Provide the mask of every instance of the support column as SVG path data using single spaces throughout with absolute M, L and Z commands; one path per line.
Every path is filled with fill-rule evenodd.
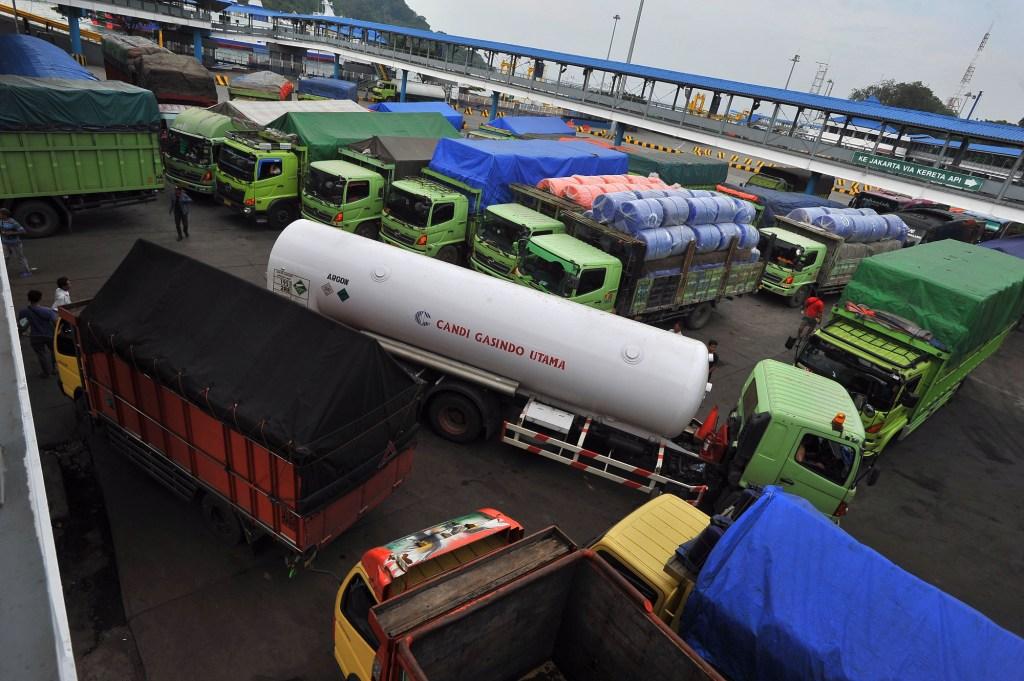
M 408 70 L 403 69 L 401 79 L 399 97 L 399 102 L 406 102 L 406 97 L 408 74 Z
M 613 139 L 613 145 L 616 146 L 623 145 L 625 128 L 621 122 L 613 122 L 611 131 Z
M 491 104 L 490 109 L 489 120 L 492 121 L 497 118 L 499 98 L 499 93 L 496 91 L 492 91 L 491 96 Z
M 201 64 L 203 59 L 203 34 L 201 29 L 195 28 L 193 34 L 194 58 Z
M 78 8 L 70 7 L 64 7 L 63 10 L 66 16 L 70 41 L 71 53 L 80 57 L 83 55 L 80 32 L 79 19 L 81 13 Z
M 336 80 L 341 78 L 341 59 L 339 54 L 335 54 L 333 62 L 333 76 Z

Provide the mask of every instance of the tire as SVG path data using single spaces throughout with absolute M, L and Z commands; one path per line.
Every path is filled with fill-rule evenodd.
M 811 286 L 803 286 L 787 299 L 787 303 L 790 308 L 797 308 L 802 306 L 811 293 Z
M 473 402 L 463 395 L 451 392 L 441 392 L 430 401 L 428 408 L 428 419 L 433 431 L 441 437 L 450 441 L 464 444 L 477 440 L 483 432 L 483 420 L 479 410 Z
M 690 311 L 685 320 L 686 328 L 690 330 L 698 330 L 704 327 L 710 321 L 713 311 L 713 305 L 709 302 L 704 302 L 697 305 L 694 309 Z
M 204 519 L 210 531 L 226 544 L 232 546 L 237 545 L 242 540 L 242 529 L 235 511 L 228 503 L 211 493 L 205 493 L 202 498 L 201 506 Z
M 27 201 L 19 204 L 13 215 L 14 219 L 18 221 L 26 230 L 26 236 L 33 238 L 43 238 L 51 236 L 56 233 L 61 226 L 61 221 L 59 213 L 50 203 L 42 201 Z
M 282 230 L 295 220 L 297 215 L 297 207 L 292 203 L 285 201 L 280 201 L 271 205 L 267 212 L 267 217 L 268 225 L 274 229 Z
M 450 244 L 441 248 L 436 255 L 436 259 L 455 265 L 459 265 L 460 255 L 458 247 Z
M 354 233 L 359 236 L 373 240 L 379 241 L 380 225 L 378 222 L 365 222 L 357 226 Z

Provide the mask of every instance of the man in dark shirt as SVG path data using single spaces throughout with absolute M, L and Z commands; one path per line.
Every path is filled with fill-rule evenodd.
M 42 294 L 39 290 L 30 290 L 28 294 L 29 305 L 18 314 L 19 326 L 24 334 L 29 334 L 30 343 L 38 358 L 41 370 L 40 376 L 44 378 L 57 373 L 52 347 L 57 314 L 53 309 L 40 305 Z

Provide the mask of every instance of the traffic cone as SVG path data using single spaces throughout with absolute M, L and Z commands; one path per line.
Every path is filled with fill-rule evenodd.
M 695 439 L 698 441 L 704 441 L 709 435 L 713 433 L 717 425 L 718 417 L 718 408 L 715 404 L 703 424 L 696 430 Z

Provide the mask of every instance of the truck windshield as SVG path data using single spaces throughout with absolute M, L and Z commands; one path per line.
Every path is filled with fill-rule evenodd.
M 304 189 L 307 194 L 335 206 L 341 206 L 344 200 L 345 180 L 337 176 L 311 166 L 307 177 Z
M 227 144 L 221 147 L 217 162 L 218 168 L 227 174 L 239 180 L 248 182 L 253 180 L 256 163 L 256 159 L 254 155 L 235 149 Z
M 488 212 L 478 232 L 480 239 L 505 252 L 512 251 L 514 244 L 522 237 L 527 235 L 524 227 L 492 213 Z
M 782 267 L 800 271 L 814 262 L 816 254 L 812 251 L 806 251 L 803 247 L 792 244 L 776 237 L 771 252 L 771 263 Z M 767 249 L 767 237 L 761 237 L 765 247 Z
M 422 228 L 427 225 L 431 207 L 431 200 L 427 197 L 416 195 L 397 187 L 392 187 L 387 202 L 387 208 L 390 214 L 409 225 Z
M 555 255 L 545 254 L 542 250 L 532 246 L 523 259 L 521 271 L 547 292 L 563 297 L 569 297 L 572 293 L 572 287 L 570 281 L 572 277 Z
M 901 386 L 899 377 L 884 372 L 866 360 L 829 343 L 816 336 L 812 336 L 800 354 L 799 363 L 817 374 L 834 380 L 842 385 L 853 398 L 860 396 L 864 402 L 881 411 L 889 411 L 893 407 Z
M 208 165 L 212 162 L 211 151 L 211 144 L 209 140 L 182 134 L 172 129 L 168 135 L 167 152 L 172 158 L 199 165 Z

